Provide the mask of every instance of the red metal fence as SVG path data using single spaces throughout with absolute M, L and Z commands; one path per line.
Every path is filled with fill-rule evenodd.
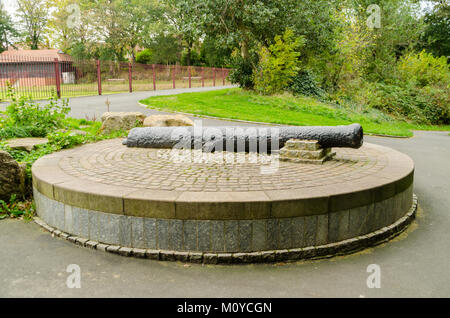
M 113 93 L 195 87 L 218 86 L 230 84 L 227 79 L 230 69 L 192 66 L 145 64 L 122 62 L 90 60 L 59 61 L 56 59 L 44 58 L 0 56 L 0 101 L 8 99 L 8 85 L 12 86 L 18 94 L 30 96 L 34 99 L 46 99 L 55 94 L 60 97 L 68 97 L 90 95 L 99 95 Z

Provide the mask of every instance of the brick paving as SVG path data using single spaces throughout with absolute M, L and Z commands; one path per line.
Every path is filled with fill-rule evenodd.
M 156 149 L 128 148 L 122 145 L 120 139 L 105 141 L 75 149 L 60 160 L 59 167 L 66 173 L 78 179 L 92 181 L 96 183 L 143 189 L 172 191 L 231 192 L 298 189 L 337 184 L 344 182 L 357 181 L 363 177 L 374 176 L 386 167 L 388 160 L 384 152 L 376 148 L 365 146 L 359 149 L 339 148 L 332 148 L 336 153 L 335 158 L 320 165 L 316 165 L 287 162 L 279 162 L 279 168 L 274 173 L 266 174 L 261 173 L 261 167 L 268 167 L 271 163 L 265 155 L 228 153 L 208 154 L 207 160 L 194 160 L 200 154 L 188 149 L 189 160 L 178 160 L 169 149 Z M 243 162 L 237 162 L 238 155 Z

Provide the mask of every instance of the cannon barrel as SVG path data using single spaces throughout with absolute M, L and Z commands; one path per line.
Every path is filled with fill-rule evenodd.
M 230 145 L 233 145 L 233 151 L 260 152 L 271 152 L 271 150 L 277 150 L 282 148 L 289 139 L 312 140 L 316 140 L 323 148 L 336 147 L 343 147 L 358 148 L 362 146 L 363 142 L 363 130 L 360 124 L 353 124 L 341 126 L 321 126 L 269 127 L 261 126 L 255 127 L 145 127 L 132 129 L 123 144 L 129 147 L 152 148 L 182 148 L 201 149 L 205 151 L 225 150 L 230 151 Z M 256 146 L 262 144 L 266 145 L 264 147 Z

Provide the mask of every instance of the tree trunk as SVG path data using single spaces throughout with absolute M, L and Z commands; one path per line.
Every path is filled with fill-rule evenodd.
M 190 66 L 191 64 L 191 45 L 188 44 L 187 51 L 187 66 Z
M 241 44 L 241 55 L 244 60 L 248 60 L 249 58 L 249 53 L 248 44 L 247 40 L 243 40 Z

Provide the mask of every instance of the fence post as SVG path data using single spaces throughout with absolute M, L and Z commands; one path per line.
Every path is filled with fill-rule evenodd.
M 213 86 L 215 86 L 216 82 L 216 68 L 213 68 Z
M 96 61 L 97 67 L 97 76 L 98 82 L 97 80 L 98 84 L 98 95 L 102 95 L 102 89 L 101 76 L 100 61 L 98 60 Z
M 191 66 L 188 66 L 188 70 L 189 82 L 189 88 L 191 88 Z
M 204 87 L 204 68 L 202 65 L 201 73 L 202 87 Z
M 129 86 L 129 91 L 131 94 L 133 90 L 132 87 L 132 65 L 130 61 L 128 64 Z
M 173 89 L 177 88 L 176 87 L 175 82 L 175 77 L 176 65 L 174 65 L 173 68 L 172 75 L 173 85 Z
M 153 89 L 156 90 L 156 79 L 155 68 L 155 64 L 152 64 L 153 80 Z
M 223 67 L 222 68 L 222 85 L 225 86 L 225 71 Z
M 56 58 L 54 59 L 55 75 L 55 80 L 57 96 L 59 98 L 61 98 L 61 81 L 59 67 L 59 63 L 58 58 Z

